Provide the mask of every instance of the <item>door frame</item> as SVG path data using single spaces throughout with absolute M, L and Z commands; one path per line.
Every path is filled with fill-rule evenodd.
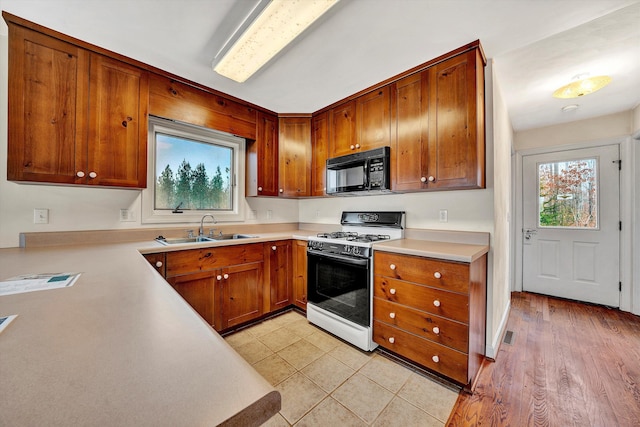
M 620 176 L 620 217 L 622 222 L 623 230 L 620 234 L 620 280 L 622 284 L 622 289 L 620 295 L 620 310 L 627 311 L 640 315 L 640 306 L 635 307 L 632 300 L 633 294 L 640 294 L 640 278 L 635 279 L 637 283 L 632 283 L 632 248 L 634 191 L 632 178 L 634 174 L 634 160 L 632 142 L 631 137 L 620 137 L 581 143 L 535 148 L 516 151 L 513 160 L 513 207 L 514 217 L 511 242 L 514 264 L 514 274 L 513 291 L 521 292 L 523 288 L 523 239 L 522 234 L 524 213 L 523 208 L 522 188 L 523 182 L 523 156 L 544 154 L 582 148 L 590 148 L 603 146 L 618 145 L 623 167 Z M 623 232 L 627 229 L 632 232 Z

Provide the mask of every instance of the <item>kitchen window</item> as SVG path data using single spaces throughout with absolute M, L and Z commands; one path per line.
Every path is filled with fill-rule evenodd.
M 244 219 L 242 210 L 244 197 L 244 139 L 225 133 L 197 126 L 172 121 L 151 116 L 149 123 L 147 188 L 142 193 L 142 223 L 172 223 L 197 222 L 206 214 L 213 214 L 218 221 L 238 221 Z

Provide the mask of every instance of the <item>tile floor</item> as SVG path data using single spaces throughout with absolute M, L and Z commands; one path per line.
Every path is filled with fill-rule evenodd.
M 282 410 L 264 425 L 269 427 L 290 426 L 422 426 L 444 426 L 457 399 L 457 392 L 433 381 L 408 368 L 389 359 L 376 352 L 368 353 L 349 345 L 309 323 L 303 315 L 292 310 L 284 314 L 225 337 L 226 341 L 275 387 L 280 391 L 282 398 Z

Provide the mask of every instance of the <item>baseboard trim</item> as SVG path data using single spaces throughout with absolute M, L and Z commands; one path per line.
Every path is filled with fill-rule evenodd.
M 492 361 L 494 361 L 498 353 L 502 340 L 504 334 L 506 330 L 506 326 L 509 316 L 511 304 L 511 299 L 509 299 L 501 318 L 498 330 L 493 342 L 490 345 L 486 346 L 485 356 Z

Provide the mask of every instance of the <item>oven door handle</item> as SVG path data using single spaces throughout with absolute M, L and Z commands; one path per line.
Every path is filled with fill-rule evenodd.
M 343 261 L 350 264 L 364 266 L 368 265 L 369 259 L 357 258 L 335 254 L 327 253 L 323 253 L 308 251 L 308 255 L 312 255 L 320 257 L 325 257 Z

